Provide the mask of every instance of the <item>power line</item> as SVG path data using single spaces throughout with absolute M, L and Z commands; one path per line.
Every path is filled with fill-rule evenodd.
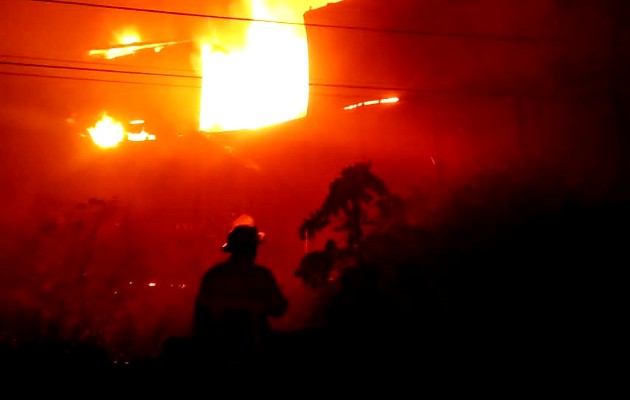
M 182 85 L 162 83 L 154 83 L 134 81 L 113 80 L 107 79 L 90 78 L 52 75 L 43 74 L 27 73 L 4 71 L 0 71 L 0 75 L 13 76 L 30 77 L 41 78 L 60 79 L 82 81 L 100 82 L 109 83 L 114 83 L 131 84 L 142 85 L 157 86 L 174 87 L 189 88 L 200 89 L 200 86 L 188 85 Z
M 28 63 L 8 61 L 4 61 L 0 60 L 0 65 L 7 65 L 21 67 L 56 69 L 88 72 L 111 73 L 161 77 L 202 79 L 202 76 L 159 73 L 140 71 L 130 71 L 114 69 L 95 68 L 71 66 L 47 64 Z M 368 85 L 334 84 L 336 83 L 311 83 L 308 85 L 317 87 L 343 89 L 369 90 L 388 91 L 395 91 L 399 92 L 416 90 L 416 89 L 397 87 L 383 87 Z M 121 81 L 118 83 L 123 83 L 126 81 Z
M 150 86 L 175 87 L 197 89 L 201 89 L 201 85 L 185 85 L 164 83 L 146 82 L 123 80 L 118 80 L 82 77 L 44 74 L 28 73 L 5 71 L 0 71 L 0 75 L 11 76 L 43 78 L 69 80 L 98 82 L 109 83 L 130 84 Z M 331 93 L 314 93 L 312 92 L 308 95 L 319 97 L 327 97 L 352 98 L 356 96 L 347 94 Z M 322 84 L 317 86 L 326 86 Z M 313 84 L 309 84 L 309 86 L 313 86 Z
M 477 40 L 519 41 L 526 42 L 564 42 L 557 39 L 528 37 L 524 36 L 510 35 L 495 35 L 473 34 L 446 32 L 435 32 L 404 29 L 346 25 L 322 24 L 251 18 L 186 12 L 145 8 L 102 4 L 87 3 L 83 2 L 60 0 L 23 0 L 25 1 L 54 4 L 70 6 L 78 6 L 114 10 L 149 13 L 176 16 L 224 20 L 244 22 L 249 22 L 267 23 L 294 26 L 301 26 L 315 28 L 320 28 L 371 32 L 404 35 L 410 35 L 455 38 Z
M 151 86 L 180 87 L 187 88 L 201 89 L 201 85 L 185 85 L 162 83 L 146 82 L 123 80 L 117 80 L 93 78 L 67 76 L 43 74 L 14 72 L 8 71 L 0 71 L 0 75 L 45 78 L 70 80 L 100 82 L 110 83 L 133 84 Z M 354 97 L 350 95 L 327 93 L 311 93 L 311 95 L 329 97 Z M 338 87 L 342 85 L 308 84 L 311 86 Z M 349 85 L 347 86 L 351 88 L 360 88 L 360 86 L 353 87 Z M 378 89 L 373 87 L 369 87 L 374 90 Z M 386 90 L 384 89 L 378 88 L 379 90 Z
M 492 91 L 469 91 L 458 89 L 450 89 L 408 88 L 391 88 L 370 86 L 350 85 L 341 85 L 309 83 L 309 87 L 318 86 L 322 87 L 364 89 L 376 90 L 389 92 L 393 94 L 397 92 L 406 92 L 405 99 L 406 102 L 412 101 L 418 96 L 447 96 L 470 97 L 515 97 L 539 99 L 556 99 L 570 97 L 574 97 L 572 93 L 542 94 L 520 92 Z M 11 76 L 55 79 L 96 82 L 168 87 L 173 87 L 197 89 L 201 89 L 201 85 L 186 85 L 163 83 L 105 79 L 83 77 L 27 73 L 7 71 L 0 71 L 0 75 Z M 328 93 L 318 93 L 310 91 L 309 97 L 316 97 L 357 98 L 358 94 Z M 607 93 L 587 93 L 590 97 L 600 95 L 607 95 Z
M 113 64 L 110 62 L 103 62 L 89 61 L 75 60 L 55 58 L 43 57 L 39 57 L 23 55 L 0 54 L 0 58 L 20 59 L 40 61 L 64 63 L 95 65 L 111 66 Z M 119 67 L 136 68 L 138 67 L 159 70 L 177 71 L 186 72 L 195 72 L 191 69 L 175 68 L 168 68 L 155 66 L 143 65 L 115 64 Z
M 25 63 L 21 62 L 3 61 L 0 60 L 0 65 L 7 65 L 23 67 L 58 69 L 81 71 L 113 73 L 119 73 L 136 75 L 140 75 L 175 78 L 186 78 L 201 79 L 201 76 L 193 75 L 186 75 L 139 71 L 131 71 L 111 69 L 70 66 L 66 66 L 49 64 Z
M 52 64 L 39 64 L 18 62 L 6 61 L 0 60 L 0 64 L 27 67 L 41 68 L 64 69 L 95 72 L 114 73 L 124 73 L 164 77 L 187 78 L 193 78 L 202 79 L 202 76 L 192 75 L 168 74 L 148 72 L 149 71 L 135 71 L 111 69 L 105 69 L 86 67 L 67 66 Z M 337 88 L 360 89 L 381 90 L 404 91 L 414 90 L 398 87 L 388 87 L 356 85 L 320 83 L 310 83 L 311 86 L 317 86 L 327 88 Z M 92 64 L 92 62 L 81 61 L 65 59 L 40 57 L 23 56 L 4 54 L 0 54 L 0 58 L 13 58 L 35 60 L 63 63 L 67 63 Z M 183 69 L 174 69 L 174 70 L 194 72 L 193 70 Z M 155 67 L 147 67 L 165 70 L 173 70 L 170 69 Z M 117 66 L 129 67 L 133 68 L 135 66 L 129 65 L 119 65 Z M 99 65 L 112 65 L 107 63 L 93 63 Z
M 495 97 L 515 96 L 537 98 L 557 98 L 572 95 L 568 93 L 551 94 L 503 91 L 469 91 L 458 89 L 435 89 L 415 87 L 402 87 L 361 84 L 330 83 L 324 82 L 308 82 L 309 87 L 328 89 L 341 89 L 363 91 L 370 91 L 387 92 L 393 95 L 404 93 L 409 96 L 414 94 L 472 96 Z M 35 68 L 89 72 L 105 73 L 128 74 L 138 76 L 148 76 L 174 78 L 202 79 L 203 76 L 160 73 L 141 71 L 132 71 L 113 69 L 81 67 L 51 64 L 26 63 L 0 60 L 0 65 L 5 65 L 23 68 Z M 170 83 L 161 83 L 105 79 L 97 78 L 26 73 L 9 71 L 0 71 L 0 74 L 17 76 L 79 80 L 99 82 L 135 84 L 191 88 L 201 89 L 201 85 L 185 85 Z M 337 93 L 321 93 L 316 95 L 343 96 Z

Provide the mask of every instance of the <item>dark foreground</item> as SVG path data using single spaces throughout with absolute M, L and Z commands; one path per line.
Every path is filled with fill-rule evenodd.
M 39 382 L 53 382 L 45 390 L 74 391 L 90 383 L 89 392 L 135 386 L 145 391 L 167 387 L 204 387 L 209 390 L 229 385 L 232 390 L 252 390 L 250 382 L 259 381 L 277 388 L 300 383 L 300 393 L 325 387 L 339 381 L 356 383 L 356 388 L 405 384 L 421 391 L 428 389 L 467 391 L 467 382 L 488 383 L 494 387 L 509 385 L 512 393 L 526 391 L 550 382 L 574 390 L 593 381 L 599 375 L 614 376 L 608 369 L 619 360 L 621 332 L 625 316 L 623 301 L 625 290 L 622 275 L 628 264 L 628 206 L 624 203 L 587 210 L 580 208 L 557 214 L 538 217 L 518 226 L 502 227 L 491 239 L 478 241 L 472 246 L 446 247 L 435 257 L 448 265 L 448 302 L 434 301 L 420 296 L 412 309 L 392 307 L 388 299 L 363 291 L 350 293 L 346 308 L 337 309 L 335 318 L 324 328 L 279 334 L 258 362 L 242 365 L 216 362 L 211 355 L 202 353 L 187 338 L 170 338 L 159 356 L 118 363 L 111 360 L 105 350 L 93 345 L 46 341 L 15 346 L 6 343 L 1 349 L 0 358 L 5 386 L 16 385 L 24 391 L 43 389 Z

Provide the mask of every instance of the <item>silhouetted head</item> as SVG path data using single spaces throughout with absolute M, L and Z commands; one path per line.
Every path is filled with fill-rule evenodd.
M 256 255 L 258 246 L 262 241 L 264 234 L 258 231 L 257 226 L 243 225 L 234 227 L 229 233 L 226 242 L 222 247 L 222 251 L 227 253 L 254 256 Z

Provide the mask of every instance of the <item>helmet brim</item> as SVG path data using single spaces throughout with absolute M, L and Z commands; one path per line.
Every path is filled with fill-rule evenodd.
M 258 236 L 258 245 L 262 244 L 264 242 L 266 234 L 263 232 L 259 231 L 257 232 Z M 223 243 L 221 247 L 222 252 L 227 253 L 231 252 L 227 241 Z

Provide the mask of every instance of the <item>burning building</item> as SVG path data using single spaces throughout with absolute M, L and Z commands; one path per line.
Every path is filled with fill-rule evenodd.
M 217 15 L 206 15 L 210 19 L 216 18 L 223 22 L 220 28 L 196 33 L 194 38 L 183 40 L 144 41 L 136 31 L 118 35 L 117 43 L 110 47 L 96 48 L 89 51 L 89 56 L 109 60 L 111 64 L 123 66 L 132 57 L 135 65 L 151 66 L 151 71 L 143 75 L 166 77 L 177 83 L 193 84 L 199 87 L 198 105 L 190 112 L 196 114 L 197 124 L 196 130 L 207 133 L 246 130 L 258 128 L 305 117 L 309 99 L 308 46 L 302 17 L 308 6 L 323 2 L 293 2 L 285 4 L 264 0 L 251 0 L 238 16 Z

